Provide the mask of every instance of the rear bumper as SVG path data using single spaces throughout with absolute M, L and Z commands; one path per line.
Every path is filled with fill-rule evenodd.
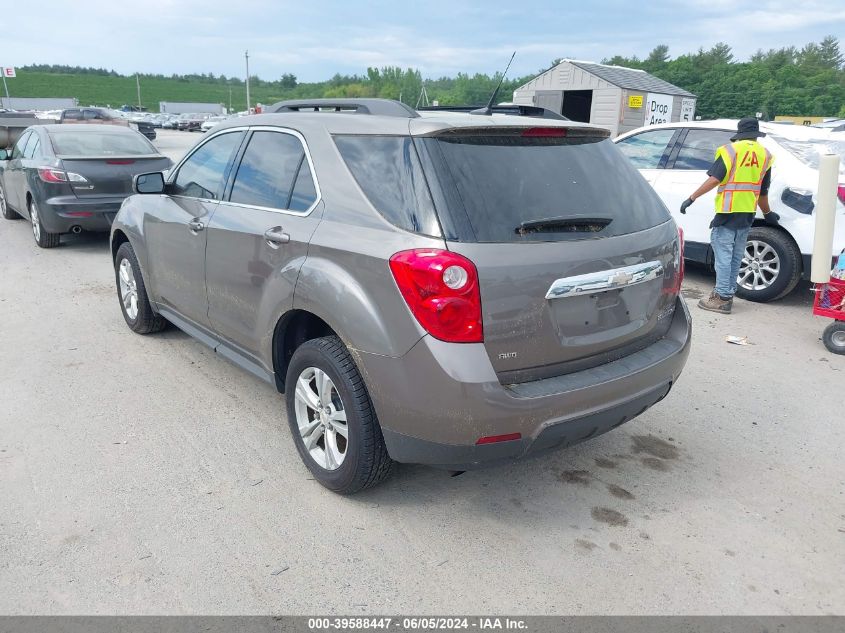
M 391 457 L 398 462 L 421 463 L 457 470 L 465 470 L 517 459 L 533 454 L 574 444 L 597 436 L 634 418 L 666 396 L 683 369 L 689 353 L 691 334 L 690 312 L 680 298 L 667 336 L 648 348 L 602 366 L 549 379 L 508 386 L 499 383 L 482 344 L 462 345 L 444 343 L 426 336 L 401 359 L 357 353 Z M 478 438 L 519 433 L 521 439 L 477 445 Z
M 114 219 L 126 196 L 91 198 L 93 199 L 78 198 L 71 196 L 61 196 L 47 199 L 39 204 L 39 210 L 42 223 L 47 231 L 53 233 L 68 233 L 75 225 L 86 231 L 108 232 Z M 91 216 L 84 216 L 74 215 L 81 213 L 86 214 L 90 212 Z

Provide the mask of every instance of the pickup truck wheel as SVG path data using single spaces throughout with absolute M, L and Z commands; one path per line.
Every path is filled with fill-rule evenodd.
M 390 474 L 393 463 L 388 454 L 373 406 L 362 378 L 348 350 L 337 336 L 328 336 L 304 342 L 295 352 L 288 367 L 286 382 L 286 406 L 289 424 L 299 455 L 318 482 L 327 488 L 340 494 L 352 494 L 381 482 Z
M 125 242 L 118 249 L 115 259 L 115 273 L 118 297 L 122 314 L 129 328 L 136 333 L 144 335 L 161 331 L 166 327 L 167 321 L 161 316 L 154 312 L 149 300 L 136 255 L 130 243 Z
M 779 299 L 790 293 L 800 281 L 802 269 L 802 260 L 800 251 L 789 235 L 782 231 L 771 227 L 753 227 L 749 233 L 745 255 L 742 261 L 737 281 L 737 296 L 750 301 L 767 302 Z
M 0 211 L 5 219 L 12 220 L 21 219 L 21 216 L 16 212 L 11 209 L 8 205 L 2 185 L 0 185 Z
M 60 234 L 47 232 L 41 221 L 37 205 L 33 199 L 29 203 L 29 212 L 33 235 L 37 245 L 42 248 L 53 248 L 58 246 L 60 242 Z

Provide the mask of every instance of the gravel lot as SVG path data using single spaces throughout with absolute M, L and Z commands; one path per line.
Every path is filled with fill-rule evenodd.
M 828 354 L 819 338 L 827 321 L 811 316 L 807 285 L 776 306 L 737 302 L 732 318 L 695 311 L 694 346 L 684 376 L 667 399 L 635 421 L 579 447 L 510 466 L 453 476 L 426 467 L 404 466 L 385 485 L 351 498 L 336 497 L 310 479 L 288 434 L 282 396 L 174 328 L 148 338 L 131 334 L 120 317 L 106 235 L 69 236 L 54 251 L 36 248 L 27 222 L 0 221 L 0 337 L 0 612 L 7 614 L 524 613 L 549 614 L 845 614 L 845 487 L 843 413 L 845 358 Z M 164 131 L 156 144 L 175 157 L 200 136 Z M 691 270 L 684 293 L 691 305 L 713 284 L 706 271 Z M 730 334 L 748 336 L 753 345 L 733 346 L 723 340 Z

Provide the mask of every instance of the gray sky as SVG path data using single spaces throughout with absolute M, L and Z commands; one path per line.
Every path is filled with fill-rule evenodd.
M 0 66 L 48 63 L 104 67 L 123 73 L 208 73 L 244 76 L 243 51 L 249 48 L 251 73 L 270 80 L 291 72 L 302 81 L 321 81 L 336 73 L 363 74 L 368 66 L 394 65 L 418 68 L 425 77 L 481 72 L 490 73 L 502 69 L 513 50 L 518 51 L 510 76 L 534 73 L 558 56 L 597 61 L 615 54 L 646 56 L 655 44 L 667 43 L 672 57 L 723 41 L 731 45 L 737 58 L 746 59 L 756 50 L 817 41 L 826 35 L 845 37 L 845 3 L 841 0 L 688 0 L 684 2 L 593 0 L 589 2 L 525 2 L 526 11 L 515 1 L 428 0 L 407 3 L 379 0 L 369 2 L 230 0 L 87 0 L 83 2 L 0 0 L 0 14 L 15 26 L 5 30 L 0 45 Z

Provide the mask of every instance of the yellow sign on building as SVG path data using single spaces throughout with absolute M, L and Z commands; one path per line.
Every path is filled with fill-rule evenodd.
M 643 95 L 632 95 L 628 97 L 628 104 L 629 108 L 633 109 L 637 109 L 642 108 L 643 104 Z
M 800 125 L 809 126 L 824 122 L 825 117 L 815 116 L 775 116 L 775 122 L 785 122 L 792 123 L 796 125 Z

